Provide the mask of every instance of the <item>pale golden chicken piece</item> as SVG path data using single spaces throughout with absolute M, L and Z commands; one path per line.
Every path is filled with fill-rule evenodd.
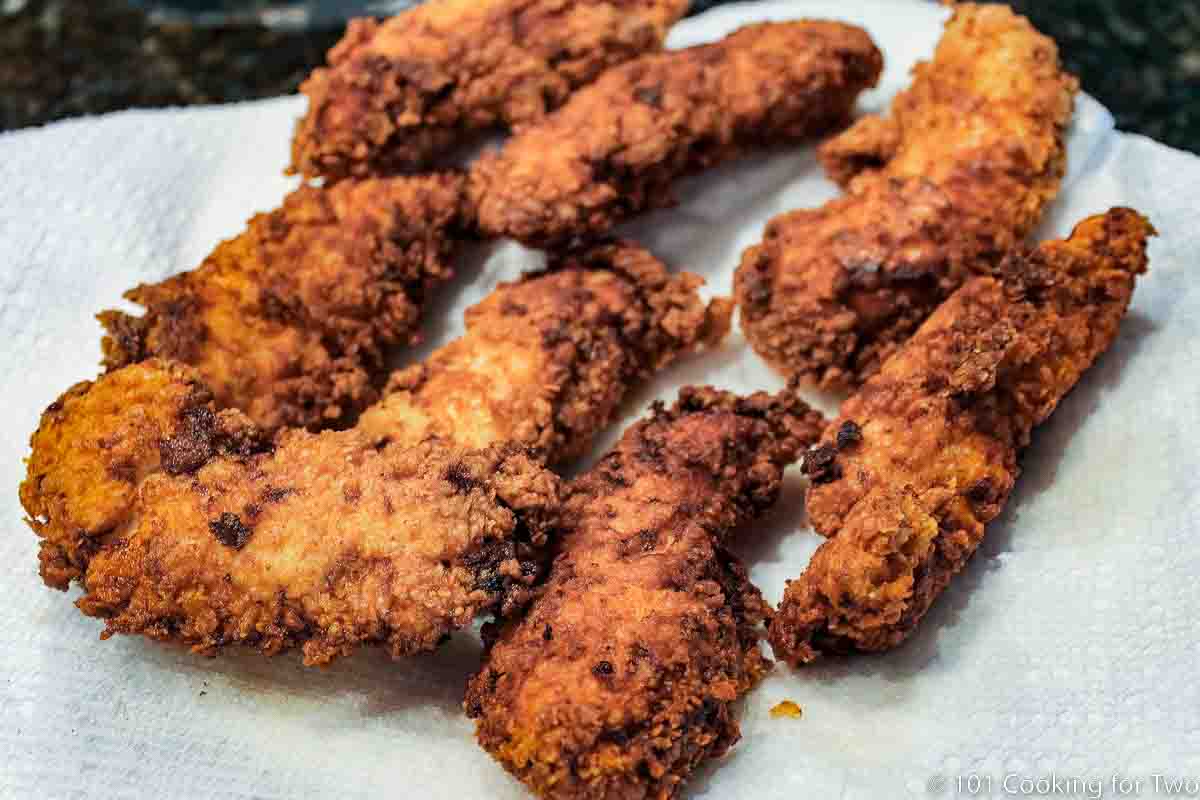
M 1000 513 L 1019 473 L 1018 455 L 1029 442 L 1032 429 L 1046 419 L 1094 361 L 1113 343 L 1133 294 L 1136 276 L 1146 271 L 1149 222 L 1132 210 L 1119 208 L 1083 221 L 1067 240 L 1046 242 L 1030 253 L 1011 256 L 992 277 L 975 277 L 950 297 L 896 354 L 843 405 L 840 417 L 827 428 L 821 445 L 805 455 L 804 470 L 812 482 L 807 501 L 810 522 L 828 539 L 815 554 L 803 575 L 790 583 L 769 631 L 776 656 L 798 666 L 826 652 L 883 651 L 902 643 L 983 540 L 986 525 Z
M 142 318 L 111 310 L 99 315 L 109 334 L 104 341 L 105 365 L 113 370 L 154 356 L 196 366 L 219 408 L 237 407 L 263 428 L 301 427 L 316 428 L 344 424 L 377 398 L 389 348 L 418 341 L 422 310 L 433 290 L 453 275 L 450 259 L 462 226 L 462 176 L 448 174 L 411 178 L 346 181 L 331 188 L 302 187 L 288 195 L 279 209 L 253 217 L 244 233 L 218 246 L 199 268 L 128 292 L 127 298 L 147 308 Z
M 298 124 L 293 144 L 292 170 L 310 177 L 340 178 L 422 168 L 454 148 L 499 125 L 520 126 L 534 122 L 564 102 L 572 90 L 591 81 L 606 68 L 660 48 L 670 26 L 686 12 L 688 0 L 430 0 L 385 21 L 352 19 L 343 39 L 329 52 L 329 67 L 316 70 L 300 89 L 310 99 L 308 112 Z
M 738 561 L 722 548 L 735 526 L 765 512 L 777 498 L 783 468 L 819 435 L 824 420 L 792 394 L 737 396 L 707 388 L 691 388 L 670 411 L 657 405 L 648 419 L 633 426 L 611 453 L 568 487 L 562 523 L 555 532 L 558 553 L 546 584 L 525 615 L 486 632 L 489 648 L 482 668 L 469 684 L 465 707 L 477 721 L 478 740 L 497 760 L 541 798 L 673 798 L 698 766 L 723 754 L 740 736 L 733 705 L 771 667 L 759 650 L 761 622 L 770 611 Z
M 847 194 L 817 209 L 797 210 L 769 222 L 762 243 L 747 250 L 737 271 L 735 285 L 743 330 L 756 351 L 780 372 L 826 388 L 853 387 L 871 375 L 913 333 L 938 304 L 973 275 L 987 273 L 1028 236 L 1059 189 L 1067 161 L 1064 137 L 1078 84 L 1061 68 L 1055 43 L 1003 5 L 957 4 L 931 62 L 917 65 L 912 86 L 895 99 L 889 118 L 867 117 L 823 146 L 820 152 L 829 175 L 847 187 Z

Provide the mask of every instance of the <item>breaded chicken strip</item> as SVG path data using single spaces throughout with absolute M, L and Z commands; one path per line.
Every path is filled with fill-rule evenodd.
M 412 444 L 432 434 L 471 448 L 499 442 L 520 443 L 537 449 L 552 464 L 582 455 L 597 432 L 609 423 L 631 387 L 686 353 L 719 342 L 728 331 L 732 303 L 722 298 L 705 305 L 695 291 L 703 280 L 686 272 L 672 276 L 658 259 L 632 242 L 617 241 L 551 257 L 547 270 L 499 287 L 466 314 L 467 334 L 434 352 L 426 361 L 392 375 L 383 400 L 363 414 L 358 427 L 375 440 Z
M 368 19 L 352 20 L 342 41 L 330 51 L 328 68 L 316 70 L 300 89 L 311 101 L 306 116 L 299 122 L 293 143 L 293 170 L 310 177 L 360 176 L 427 166 L 435 157 L 483 130 L 501 125 L 518 126 L 535 121 L 564 102 L 573 89 L 591 81 L 604 69 L 660 47 L 668 29 L 687 9 L 687 0 L 431 0 L 384 22 Z
M 347 181 L 330 188 L 301 187 L 289 195 L 279 209 L 253 218 L 244 233 L 220 245 L 200 267 L 157 284 L 140 286 L 125 295 L 148 310 L 140 319 L 114 310 L 99 315 L 109 334 L 104 341 L 105 364 L 111 370 L 155 356 L 195 365 L 219 407 L 238 407 L 263 428 L 328 426 L 343 421 L 377 399 L 387 348 L 419 339 L 418 323 L 429 292 L 452 276 L 449 258 L 460 222 L 462 178 L 453 174 L 427 177 Z
M 540 123 L 518 133 L 501 151 L 484 155 L 472 168 L 470 190 L 484 232 L 537 244 L 600 234 L 633 213 L 673 203 L 671 187 L 676 178 L 732 158 L 750 148 L 794 142 L 824 132 L 845 121 L 859 93 L 877 82 L 883 58 L 867 34 L 859 28 L 834 22 L 799 21 L 750 25 L 715 43 L 640 58 L 611 70 L 571 97 L 565 106 Z
M 736 559 L 721 547 L 733 527 L 766 511 L 777 497 L 783 467 L 818 436 L 824 420 L 792 395 L 757 394 L 745 399 L 709 388 L 685 389 L 674 408 L 656 407 L 649 419 L 632 427 L 613 451 L 568 487 L 556 558 L 545 586 L 524 617 L 487 632 L 489 650 L 482 669 L 470 682 L 465 703 L 483 747 L 539 796 L 549 798 L 672 798 L 698 765 L 725 752 L 740 736 L 732 704 L 770 668 L 759 649 L 759 625 L 770 611 Z
M 828 388 L 856 385 L 876 371 L 942 301 L 971 276 L 990 270 L 1030 233 L 1057 192 L 1065 169 L 1064 129 L 1070 118 L 1078 82 L 1060 69 L 1055 43 L 1003 5 L 957 4 L 932 61 L 916 67 L 913 85 L 895 99 L 890 118 L 867 117 L 820 150 L 830 176 L 848 187 L 848 194 L 819 208 L 782 214 L 768 224 L 762 243 L 747 250 L 735 277 L 743 330 L 756 351 L 779 371 Z
M 437 352 L 427 363 L 400 374 L 395 393 L 349 431 L 317 436 L 289 430 L 272 441 L 237 409 L 221 411 L 195 369 L 155 358 L 111 371 L 95 383 L 79 384 L 49 408 L 32 440 L 33 451 L 20 495 L 41 543 L 42 578 L 58 589 L 79 578 L 87 591 L 79 606 L 87 613 L 109 619 L 107 633 L 143 633 L 210 652 L 225 642 L 249 642 L 269 652 L 303 642 L 307 661 L 322 664 L 360 641 L 385 641 L 396 655 L 424 648 L 481 612 L 514 604 L 537 576 L 543 522 L 555 498 L 554 478 L 534 468 L 534 459 L 561 460 L 584 449 L 635 383 L 682 353 L 716 341 L 729 329 L 729 301 L 700 302 L 694 275 L 671 276 L 659 261 L 631 243 L 609 243 L 560 258 L 548 272 L 504 287 L 471 312 L 469 335 Z M 252 533 L 254 545 L 235 555 L 212 544 L 213 536 L 237 542 Z
M 546 527 L 559 502 L 557 478 L 534 463 L 518 448 L 503 445 L 474 451 L 431 441 L 414 447 L 371 448 L 354 430 L 319 434 L 288 430 L 272 443 L 235 409 L 218 413 L 193 369 L 152 359 L 107 374 L 94 383 L 78 385 L 48 412 L 33 440 L 34 454 L 21 495 L 42 542 L 43 575 L 48 583 L 63 589 L 70 578 L 81 577 L 85 592 L 76 605 L 87 614 L 107 619 L 106 633 L 139 633 L 211 653 L 224 644 L 245 643 L 271 653 L 302 645 L 307 664 L 323 664 L 363 643 L 384 643 L 395 657 L 433 648 L 448 633 L 469 623 L 477 614 L 521 603 L 539 571 Z
M 1018 453 L 1028 444 L 1032 428 L 1044 421 L 1090 366 L 1113 342 L 1134 290 L 1135 277 L 1146 270 L 1146 243 L 1153 230 L 1144 218 L 1127 208 L 1084 220 L 1067 240 L 1044 243 L 1027 255 L 1011 257 L 993 277 L 975 277 L 949 298 L 900 351 L 843 406 L 841 416 L 827 428 L 822 444 L 805 456 L 804 469 L 812 481 L 807 512 L 815 528 L 830 539 L 817 550 L 804 574 L 790 584 L 769 632 L 776 655 L 796 665 L 814 660 L 823 652 L 876 651 L 892 648 L 909 636 L 933 602 L 979 546 L 987 524 L 1001 512 L 1019 472 Z

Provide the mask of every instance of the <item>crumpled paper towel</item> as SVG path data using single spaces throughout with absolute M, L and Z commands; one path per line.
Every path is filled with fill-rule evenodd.
M 743 739 L 730 756 L 697 775 L 689 794 L 709 798 L 876 798 L 960 796 L 990 787 L 992 796 L 1030 796 L 1043 776 L 1060 780 L 1040 787 L 1053 795 L 1120 797 L 1112 779 L 1143 780 L 1139 797 L 1155 796 L 1154 775 L 1200 779 L 1200 633 L 1200 441 L 1200 276 L 1198 272 L 1200 160 L 1113 129 L 1110 115 L 1083 97 L 1070 137 L 1070 176 L 1040 235 L 1064 235 L 1080 217 L 1123 203 L 1148 213 L 1161 233 L 1118 342 L 1036 435 L 1014 497 L 975 558 L 904 647 L 886 656 L 835 661 L 794 673 L 781 666 L 743 705 Z M 434 655 L 394 663 L 378 652 L 364 650 L 324 671 L 303 668 L 295 658 L 231 651 L 211 660 L 137 638 L 96 641 L 100 626 L 38 583 L 34 536 L 23 524 L 16 493 L 29 437 L 43 408 L 71 383 L 97 374 L 99 332 L 93 313 L 118 304 L 123 289 L 197 264 L 220 238 L 236 234 L 249 213 L 274 207 L 291 184 L 282 177 L 291 125 L 304 103 L 292 98 L 223 108 L 125 113 L 0 136 L 0 369 L 4 382 L 0 474 L 0 795 L 7 797 L 281 798 L 286 797 L 519 798 L 524 792 L 478 749 L 459 706 L 465 677 L 477 664 L 479 645 L 468 631 Z M 681 184 L 682 206 L 633 223 L 627 229 L 674 265 L 707 275 L 710 293 L 728 293 L 739 254 L 777 211 L 819 204 L 836 193 L 805 148 L 746 160 Z M 748 21 L 809 15 L 846 19 L 867 26 L 888 56 L 886 78 L 863 106 L 882 109 L 938 37 L 945 10 L 925 3 L 807 0 L 726 7 L 681 24 L 671 37 L 675 46 L 713 39 Z M 774 601 L 819 542 L 803 521 L 801 483 L 793 476 L 776 514 L 741 537 L 754 579 Z M 685 382 L 709 382 L 736 390 L 777 389 L 781 384 L 737 337 L 724 350 L 680 365 L 633 399 L 628 420 Z M 486 249 L 430 317 L 431 346 L 460 333 L 462 309 L 538 258 L 513 244 Z M 767 709 L 786 697 L 803 706 L 803 719 L 771 719 Z

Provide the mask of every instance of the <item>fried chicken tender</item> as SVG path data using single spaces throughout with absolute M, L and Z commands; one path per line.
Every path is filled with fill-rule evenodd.
M 777 497 L 783 468 L 819 436 L 824 420 L 793 395 L 738 397 L 709 388 L 690 388 L 669 411 L 658 404 L 649 418 L 631 428 L 612 452 L 568 487 L 555 559 L 546 585 L 523 617 L 485 631 L 489 649 L 480 672 L 470 681 L 464 707 L 477 721 L 478 740 L 500 763 L 542 798 L 672 798 L 698 765 L 725 752 L 740 736 L 732 706 L 771 666 L 759 651 L 759 625 L 770 611 L 739 562 L 721 547 L 733 527 L 766 511 Z
M 106 619 L 106 634 L 133 633 L 186 644 L 204 654 L 230 643 L 250 644 L 270 654 L 302 645 L 306 663 L 323 664 L 363 643 L 384 643 L 395 657 L 434 648 L 444 636 L 486 611 L 505 611 L 524 600 L 541 567 L 547 527 L 559 503 L 558 479 L 515 447 L 502 445 L 475 451 L 430 440 L 414 447 L 372 448 L 355 430 L 314 434 L 294 429 L 268 440 L 237 410 L 218 411 L 193 369 L 152 358 L 75 387 L 48 412 L 34 438 L 34 458 L 21 494 L 42 542 L 43 574 L 49 584 L 63 589 L 70 578 L 81 578 L 85 593 L 76 604 L 86 614 Z
M 544 563 L 545 528 L 557 507 L 557 480 L 538 466 L 542 458 L 559 461 L 584 449 L 635 383 L 683 353 L 717 341 L 729 330 L 729 300 L 700 301 L 695 275 L 670 275 L 660 261 L 630 242 L 612 242 L 560 256 L 542 273 L 503 287 L 470 312 L 468 336 L 437 351 L 428 362 L 399 373 L 391 395 L 348 431 L 315 435 L 291 429 L 272 438 L 237 409 L 222 410 L 196 368 L 155 357 L 111 371 L 96 382 L 77 385 L 49 408 L 32 440 L 33 451 L 20 496 L 41 543 L 42 578 L 61 590 L 77 578 L 86 589 L 79 608 L 107 620 L 106 633 L 140 633 L 210 653 L 225 643 L 248 643 L 270 653 L 301 644 L 308 663 L 325 663 L 361 642 L 385 642 L 395 656 L 432 648 L 442 636 L 487 611 L 507 612 L 524 600 Z
M 989 271 L 1030 233 L 1057 192 L 1067 163 L 1063 133 L 1072 113 L 1077 81 L 1060 68 L 1056 44 L 1003 5 L 957 4 L 932 61 L 918 66 L 912 86 L 896 98 L 889 118 L 866 117 L 819 150 L 828 174 L 848 189 L 848 193 L 818 209 L 797 210 L 769 222 L 762 243 L 746 250 L 734 281 L 743 330 L 756 351 L 781 372 L 827 388 L 854 386 L 873 374 L 943 300 L 971 276 Z
M 330 188 L 301 187 L 289 195 L 279 209 L 253 218 L 244 233 L 220 245 L 200 267 L 157 284 L 139 286 L 125 296 L 148 309 L 142 318 L 111 310 L 98 315 L 109 334 L 104 341 L 105 365 L 112 370 L 156 356 L 195 365 L 219 407 L 238 407 L 263 428 L 300 427 L 314 428 L 342 423 L 377 399 L 389 347 L 418 341 L 421 310 L 432 290 L 452 276 L 450 258 L 461 216 L 462 176 L 448 174 L 425 177 L 347 181 Z
M 542 122 L 520 131 L 501 151 L 484 155 L 471 169 L 470 191 L 482 231 L 535 244 L 557 242 L 604 232 L 623 219 L 642 210 L 671 205 L 674 179 L 733 158 L 749 148 L 800 141 L 844 123 L 859 93 L 878 82 L 883 58 L 867 34 L 859 28 L 834 22 L 798 21 L 750 25 L 715 43 L 640 58 L 610 70 Z
M 605 69 L 662 46 L 667 30 L 687 9 L 685 0 L 433 0 L 383 22 L 370 19 L 352 20 L 343 39 L 330 51 L 328 68 L 316 70 L 300 89 L 311 101 L 307 115 L 299 122 L 293 143 L 293 171 L 312 177 L 342 178 L 425 167 L 438 156 L 487 128 L 528 125 L 563 103 L 572 90 L 591 81 Z
M 392 375 L 383 400 L 363 414 L 358 427 L 376 441 L 411 444 L 433 435 L 473 448 L 506 441 L 533 447 L 553 464 L 582 455 L 596 433 L 611 421 L 630 388 L 687 352 L 718 343 L 729 330 L 732 303 L 722 298 L 705 305 L 695 291 L 704 281 L 688 272 L 672 276 L 661 262 L 644 249 L 628 241 L 613 241 L 551 257 L 547 270 L 499 287 L 466 314 L 467 334 L 435 352 L 425 361 Z
M 986 525 L 1000 513 L 1019 473 L 1018 454 L 1029 442 L 1031 430 L 1046 419 L 1081 376 L 1113 342 L 1132 296 L 1136 276 L 1146 271 L 1146 238 L 1154 233 L 1148 221 L 1132 210 L 1119 208 L 1083 221 L 1067 240 L 1047 242 L 1027 254 L 1013 256 L 999 268 L 997 277 L 974 277 L 947 300 L 904 347 L 842 407 L 841 416 L 827 428 L 820 446 L 805 455 L 804 470 L 812 482 L 806 507 L 813 526 L 828 539 L 814 555 L 804 575 L 790 583 L 769 631 L 776 656 L 798 666 L 826 652 L 881 651 L 901 644 L 981 543 Z

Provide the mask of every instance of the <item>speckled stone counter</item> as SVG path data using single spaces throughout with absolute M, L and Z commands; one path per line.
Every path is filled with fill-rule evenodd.
M 156 25 L 121 0 L 2 0 L 0 8 L 22 6 L 18 12 L 0 15 L 0 131 L 73 116 L 130 107 L 225 102 L 294 93 L 300 81 L 339 37 L 338 30 L 280 31 L 254 26 L 198 27 L 179 23 Z M 1113 110 L 1122 129 L 1140 132 L 1174 146 L 1200 152 L 1200 2 L 1173 0 L 1012 0 L 1010 4 L 1059 41 L 1067 66 L 1081 76 L 1084 87 Z M 721 0 L 694 0 L 693 13 L 720 4 Z

